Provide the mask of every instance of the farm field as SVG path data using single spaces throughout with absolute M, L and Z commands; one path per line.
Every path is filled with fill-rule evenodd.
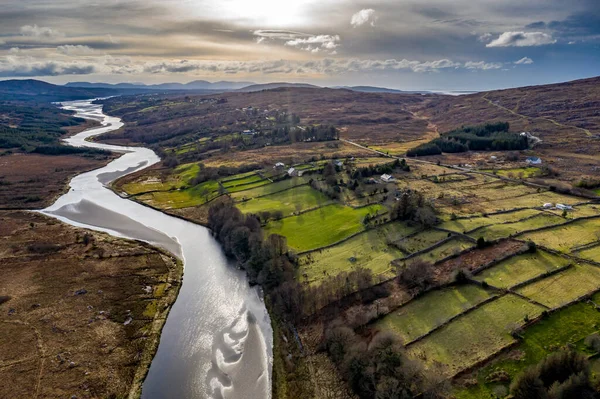
M 461 233 L 468 233 L 473 230 L 483 226 L 493 225 L 508 222 L 515 222 L 536 215 L 541 214 L 541 212 L 533 209 L 526 209 L 507 213 L 493 214 L 486 216 L 484 216 L 460 219 L 445 221 L 437 227 Z
M 230 193 L 232 198 L 237 201 L 254 198 L 271 194 L 301 185 L 307 184 L 309 179 L 305 177 L 295 177 L 283 180 L 253 188 L 249 187 L 247 189 Z
M 286 237 L 289 246 L 299 252 L 307 251 L 333 244 L 365 229 L 362 222 L 365 216 L 382 213 L 384 209 L 380 204 L 356 209 L 337 204 L 330 205 L 295 216 L 269 222 L 266 229 L 269 234 L 278 234 Z
M 580 250 L 574 251 L 574 255 L 580 258 L 589 260 L 597 262 L 600 262 L 600 244 L 599 244 Z
M 271 184 L 270 180 L 264 179 L 252 179 L 248 178 L 249 182 L 244 184 L 236 184 L 231 182 L 229 186 L 224 186 L 225 190 L 229 193 L 234 193 L 239 191 L 243 191 Z
M 480 307 L 458 318 L 447 325 L 409 347 L 409 352 L 415 357 L 423 360 L 431 367 L 438 363 L 442 365 L 442 374 L 452 376 L 478 362 L 487 358 L 515 341 L 509 333 L 514 327 L 522 325 L 526 316 L 530 318 L 537 317 L 544 309 L 516 296 L 507 294 Z
M 304 210 L 318 207 L 332 202 L 327 196 L 307 185 L 303 185 L 295 188 L 264 196 L 247 201 L 238 203 L 237 206 L 243 213 L 258 213 L 262 211 L 281 211 L 285 217 L 295 212 L 299 212 Z
M 332 275 L 358 267 L 364 267 L 372 270 L 374 275 L 379 275 L 383 277 L 392 277 L 393 273 L 390 263 L 395 259 L 403 256 L 402 252 L 393 246 L 388 245 L 387 242 L 396 240 L 414 232 L 416 228 L 401 222 L 393 222 L 362 233 L 340 244 L 302 256 L 299 261 L 300 265 L 298 275 L 300 281 L 317 282 L 327 276 Z
M 545 203 L 560 203 L 568 205 L 573 205 L 582 201 L 580 198 L 569 196 L 548 191 L 546 192 L 521 196 L 517 198 L 512 198 L 488 201 L 481 204 L 487 212 L 506 210 L 517 208 L 524 208 L 541 207 Z
M 249 173 L 251 174 L 237 175 L 231 178 L 220 180 L 222 186 L 227 189 L 232 189 L 241 186 L 250 185 L 256 183 L 261 182 L 266 180 L 254 172 Z
M 578 247 L 595 242 L 599 240 L 600 222 L 600 218 L 595 218 L 580 221 L 576 221 L 567 225 L 551 228 L 536 232 L 528 233 L 520 236 L 520 239 L 531 240 L 540 245 L 562 252 L 569 252 Z
M 126 176 L 124 184 L 117 183 L 116 187 L 130 195 L 134 195 L 151 191 L 167 191 L 184 187 L 196 176 L 199 170 L 199 165 L 195 163 L 191 163 L 178 166 L 167 174 L 161 170 L 148 170 L 143 175 L 136 177 L 132 180 Z
M 176 209 L 201 205 L 219 196 L 218 190 L 219 184 L 215 181 L 208 181 L 193 187 L 181 190 L 164 191 L 160 191 L 143 194 L 136 196 L 137 200 L 147 203 L 152 206 L 162 209 Z
M 411 301 L 407 304 L 392 312 L 376 323 L 374 327 L 381 330 L 390 330 L 400 335 L 405 343 L 409 342 L 427 333 L 457 315 L 488 299 L 492 296 L 489 292 L 475 285 L 470 284 L 432 291 Z
M 415 252 L 423 250 L 447 238 L 449 233 L 437 230 L 427 230 L 402 239 L 396 242 L 395 241 L 395 245 L 407 255 L 409 255 Z
M 564 267 L 570 263 L 567 259 L 539 250 L 532 254 L 528 253 L 514 256 L 503 261 L 490 268 L 487 269 L 476 275 L 475 279 L 482 282 L 484 281 L 493 287 L 504 288 L 509 288 L 546 273 Z
M 474 238 L 484 237 L 488 241 L 492 241 L 500 238 L 504 238 L 518 234 L 524 231 L 560 224 L 566 222 L 566 220 L 559 216 L 551 214 L 539 214 L 521 221 L 509 223 L 486 226 L 470 232 L 469 235 Z
M 517 290 L 520 294 L 537 301 L 551 308 L 562 306 L 580 297 L 596 290 L 600 289 L 600 268 L 589 265 L 576 265 L 564 271 L 523 287 Z
M 522 341 L 515 347 L 514 352 L 521 354 L 517 359 L 510 356 L 502 356 L 476 374 L 478 383 L 475 387 L 457 390 L 456 395 L 457 399 L 468 399 L 491 398 L 492 390 L 498 383 L 486 383 L 486 377 L 493 372 L 500 370 L 506 372 L 512 378 L 529 366 L 536 364 L 552 352 L 567 345 L 573 345 L 578 349 L 582 349 L 583 340 L 589 335 L 597 332 L 600 325 L 600 313 L 590 303 L 577 303 L 550 315 L 536 324 L 526 328 L 522 334 Z M 594 301 L 598 299 L 596 294 Z
M 541 172 L 540 168 L 534 167 L 523 167 L 521 168 L 494 169 L 488 169 L 480 170 L 483 172 L 492 173 L 499 176 L 510 178 L 529 178 L 539 176 Z
M 406 264 L 418 259 L 431 263 L 435 263 L 449 256 L 454 255 L 462 251 L 475 246 L 474 243 L 462 237 L 453 237 L 452 239 L 439 246 L 421 254 L 406 260 Z
M 463 189 L 466 195 L 470 194 L 477 197 L 480 201 L 492 201 L 504 199 L 513 198 L 518 202 L 518 197 L 536 193 L 537 189 L 517 183 L 511 183 L 504 181 L 497 181 Z

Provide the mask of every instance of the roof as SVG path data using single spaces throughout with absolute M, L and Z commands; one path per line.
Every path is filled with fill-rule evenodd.
M 381 174 L 381 179 L 384 180 L 390 180 L 394 178 L 391 175 L 387 174 L 383 174 L 382 176 Z
M 295 172 L 295 168 L 292 167 L 288 169 L 287 173 L 290 174 L 294 173 Z
M 542 160 L 538 157 L 529 157 L 525 160 L 530 161 L 540 161 Z

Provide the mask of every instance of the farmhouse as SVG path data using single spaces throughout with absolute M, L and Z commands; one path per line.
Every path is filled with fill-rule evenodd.
M 274 167 L 274 169 L 278 168 L 282 168 L 285 167 L 285 164 L 281 162 L 277 162 Z
M 526 163 L 529 165 L 537 165 L 542 164 L 542 160 L 538 157 L 529 157 L 526 159 Z
M 294 168 L 292 167 L 288 169 L 287 174 L 290 176 L 298 176 L 298 171 Z
M 549 209 L 553 208 L 553 204 L 551 203 L 544 203 L 543 208 L 545 209 Z
M 394 181 L 394 177 L 388 174 L 384 174 L 380 177 L 383 182 L 390 182 Z
M 334 161 L 334 165 L 337 167 L 341 167 L 343 166 L 343 162 L 339 160 L 335 160 L 337 161 Z
M 571 210 L 574 208 L 571 206 L 562 204 L 558 203 L 557 202 L 556 207 L 557 209 L 562 210 Z
M 256 134 L 255 130 L 251 129 L 253 130 L 245 130 L 241 133 L 244 135 L 252 135 Z

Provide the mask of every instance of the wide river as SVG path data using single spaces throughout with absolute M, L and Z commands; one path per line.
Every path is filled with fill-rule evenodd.
M 63 102 L 63 108 L 76 111 L 77 116 L 98 121 L 103 125 L 82 132 L 66 140 L 69 145 L 104 149 L 124 154 L 102 168 L 76 176 L 71 182 L 69 191 L 43 212 L 73 225 L 107 232 L 116 236 L 142 240 L 169 250 L 184 261 L 184 275 L 182 287 L 164 327 L 157 352 L 143 386 L 142 398 L 152 399 L 167 398 L 251 398 L 262 399 L 271 397 L 272 343 L 272 329 L 267 311 L 257 289 L 249 287 L 244 272 L 238 270 L 225 257 L 219 245 L 206 228 L 165 214 L 118 196 L 105 186 L 111 181 L 159 162 L 158 156 L 150 149 L 139 147 L 124 147 L 88 142 L 87 138 L 115 130 L 124 125 L 119 118 L 103 115 L 101 105 L 95 105 L 90 101 Z

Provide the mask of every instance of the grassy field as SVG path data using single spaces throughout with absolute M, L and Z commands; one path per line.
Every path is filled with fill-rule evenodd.
M 548 272 L 567 265 L 570 262 L 566 259 L 538 249 L 536 253 L 528 253 L 511 257 L 484 271 L 478 274 L 475 279 L 479 281 L 484 281 L 492 286 L 502 288 L 509 288 L 523 282 Z
M 296 177 L 292 178 L 279 181 L 269 184 L 258 186 L 260 187 L 248 188 L 243 191 L 239 191 L 231 193 L 231 197 L 238 201 L 249 199 L 271 194 L 301 185 L 306 184 L 309 179 L 304 177 Z
M 434 290 L 412 301 L 391 313 L 376 323 L 375 327 L 381 330 L 392 330 L 403 338 L 404 342 L 408 342 L 432 330 L 453 317 L 487 299 L 491 296 L 489 292 L 475 285 L 462 285 L 440 290 Z
M 409 347 L 409 352 L 415 357 L 422 359 L 431 367 L 438 363 L 443 365 L 443 374 L 450 376 L 490 356 L 515 341 L 509 333 L 515 327 L 523 324 L 525 316 L 532 318 L 539 315 L 543 309 L 520 298 L 509 294 L 491 302 L 459 318 L 422 340 Z
M 549 192 L 537 193 L 523 196 L 516 198 L 512 198 L 488 201 L 481 204 L 486 210 L 488 212 L 513 209 L 515 208 L 536 207 L 541 207 L 545 203 L 559 203 L 571 205 L 581 202 L 581 198 L 564 195 L 547 191 Z
M 513 212 L 464 219 L 450 220 L 443 223 L 438 227 L 462 233 L 470 231 L 480 227 L 485 226 L 508 222 L 514 222 L 536 215 L 541 214 L 541 212 L 536 210 L 526 209 Z
M 468 234 L 474 238 L 484 237 L 486 240 L 491 241 L 501 238 L 505 238 L 525 231 L 559 224 L 566 222 L 566 220 L 560 216 L 549 214 L 541 214 L 522 221 L 515 222 L 513 223 L 499 224 L 483 227 Z
M 320 192 L 307 185 L 303 185 L 295 188 L 243 202 L 238 203 L 237 207 L 245 213 L 257 213 L 263 211 L 279 211 L 283 212 L 284 216 L 307 209 L 318 207 L 331 202 L 329 198 Z
M 535 300 L 549 307 L 553 308 L 561 306 L 584 295 L 600 288 L 600 268 L 588 265 L 577 265 L 555 275 L 518 289 L 519 293 L 527 297 Z
M 448 233 L 437 230 L 426 230 L 410 237 L 405 238 L 400 240 L 395 243 L 407 256 L 413 253 L 427 248 L 447 238 L 448 237 Z
M 254 181 L 249 181 L 253 179 L 248 178 L 249 182 L 244 184 L 240 184 L 236 185 L 232 183 L 232 185 L 228 187 L 225 187 L 228 193 L 233 193 L 247 190 L 271 184 L 270 180 L 264 179 L 254 179 Z
M 253 172 L 250 174 L 244 174 L 243 176 L 237 175 L 232 178 L 225 180 L 221 180 L 221 184 L 222 184 L 224 188 L 228 189 L 233 188 L 240 186 L 248 185 L 259 182 L 266 180 L 264 178 Z
M 496 169 L 490 169 L 482 170 L 483 172 L 494 173 L 494 174 L 502 177 L 519 178 L 529 178 L 539 176 L 541 172 L 540 168 L 534 167 L 524 167 L 520 168 Z
M 449 241 L 431 250 L 410 259 L 405 262 L 409 263 L 417 259 L 420 259 L 431 263 L 435 263 L 449 256 L 454 255 L 462 251 L 475 246 L 472 242 L 461 237 L 454 237 Z
M 529 327 L 521 334 L 523 338 L 521 342 L 514 350 L 521 355 L 517 358 L 506 357 L 481 370 L 477 375 L 478 385 L 470 388 L 461 390 L 456 393 L 457 399 L 471 399 L 492 398 L 493 388 L 498 384 L 490 384 L 485 381 L 486 377 L 493 372 L 499 370 L 506 371 L 512 378 L 527 367 L 536 364 L 552 352 L 569 345 L 573 345 L 578 349 L 582 348 L 582 341 L 589 335 L 598 331 L 600 324 L 600 313 L 590 304 L 578 303 L 550 315 L 545 319 Z
M 168 191 L 159 191 L 140 195 L 135 198 L 152 206 L 162 209 L 175 209 L 201 205 L 218 196 L 218 190 L 219 184 L 215 181 L 208 181 L 188 189 Z
M 494 182 L 470 188 L 465 188 L 465 193 L 469 194 L 469 193 L 484 201 L 488 201 L 512 198 L 536 193 L 538 189 L 517 183 L 509 183 L 505 181 Z M 516 198 L 515 202 L 519 202 Z
M 366 215 L 380 213 L 385 209 L 380 205 L 375 205 L 357 209 L 334 204 L 298 215 L 269 223 L 266 230 L 271 234 L 279 234 L 287 237 L 288 245 L 299 252 L 307 251 L 335 243 L 354 234 L 364 230 L 363 220 Z
M 578 221 L 567 225 L 526 234 L 519 237 L 522 239 L 531 240 L 538 244 L 563 252 L 568 252 L 577 247 L 598 241 L 600 237 L 600 218 Z
M 582 204 L 574 207 L 574 209 L 567 212 L 567 218 L 575 218 L 588 217 L 593 216 L 600 215 L 600 207 L 596 204 Z M 547 210 L 547 212 L 551 212 L 558 215 L 562 215 L 563 211 L 556 209 L 551 210 Z
M 195 163 L 186 164 L 180 165 L 171 171 L 166 175 L 157 170 L 151 170 L 133 181 L 123 184 L 120 188 L 130 195 L 151 191 L 166 191 L 180 188 L 188 185 L 189 181 L 195 177 L 199 170 L 199 165 Z
M 303 281 L 316 282 L 328 275 L 334 275 L 342 271 L 347 271 L 357 267 L 363 267 L 371 269 L 375 275 L 383 275 L 392 277 L 393 272 L 389 263 L 393 260 L 403 256 L 402 252 L 393 246 L 389 246 L 386 242 L 396 240 L 415 231 L 415 228 L 400 222 L 395 222 L 369 230 L 338 245 L 319 251 L 308 254 L 300 258 L 300 266 L 298 272 L 298 280 Z
M 598 262 L 600 262 L 600 245 L 596 245 L 573 253 L 578 257 Z

